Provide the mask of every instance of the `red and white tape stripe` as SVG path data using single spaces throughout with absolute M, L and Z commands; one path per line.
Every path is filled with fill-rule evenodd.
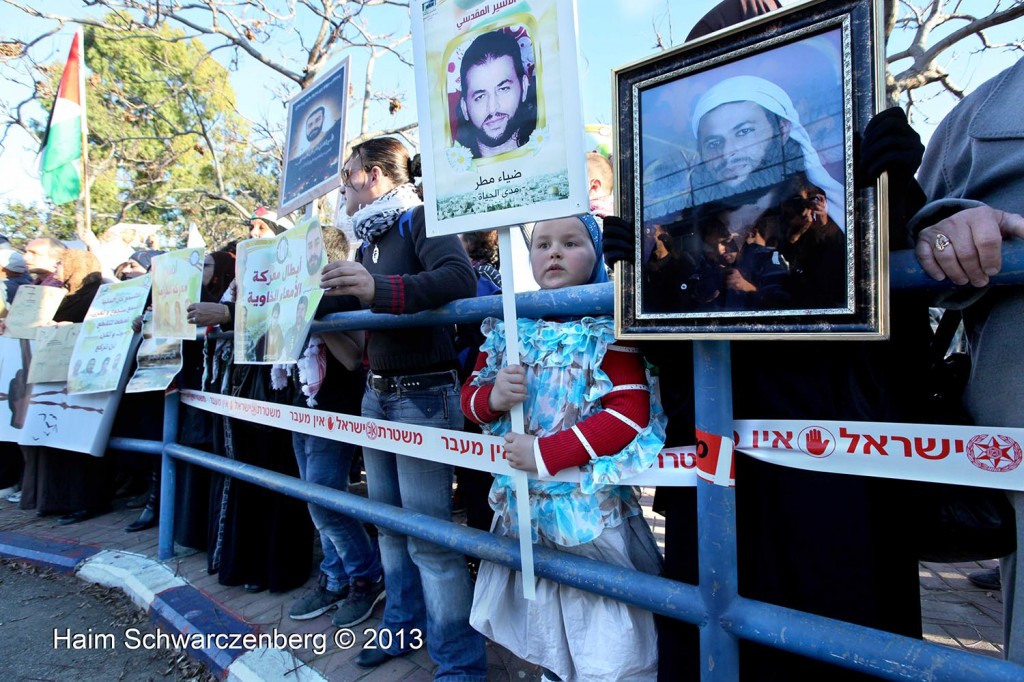
M 663 449 L 649 470 L 621 482 L 630 485 L 653 486 L 693 486 L 698 476 L 717 485 L 734 485 L 735 451 L 782 466 L 814 471 L 955 484 L 1024 491 L 1024 429 L 976 426 L 953 426 L 825 421 L 767 421 L 747 420 L 734 422 L 733 438 L 698 432 L 698 446 Z M 514 470 L 505 461 L 503 438 L 378 420 L 183 389 L 180 397 L 185 404 L 223 415 L 331 439 L 493 473 L 512 474 Z M 578 469 L 560 471 L 552 480 L 579 481 Z

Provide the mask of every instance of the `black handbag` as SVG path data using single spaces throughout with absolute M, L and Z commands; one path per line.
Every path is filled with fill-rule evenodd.
M 1016 549 L 1015 511 L 1002 490 L 947 484 L 922 483 L 918 489 L 916 505 L 919 515 L 917 539 L 920 560 L 947 563 L 984 560 L 1005 556 Z M 970 370 L 970 359 L 967 353 L 947 353 L 956 331 L 963 319 L 959 311 L 946 311 L 939 322 L 930 347 L 930 391 L 929 408 L 936 424 L 971 424 L 971 419 L 961 404 Z

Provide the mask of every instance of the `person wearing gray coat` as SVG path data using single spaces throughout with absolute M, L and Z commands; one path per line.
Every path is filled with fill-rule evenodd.
M 924 270 L 936 280 L 948 279 L 959 286 L 940 303 L 944 308 L 962 307 L 971 354 L 972 369 L 965 393 L 965 406 L 977 425 L 1024 428 L 1024 390 L 1016 348 L 1024 331 L 1024 286 L 988 287 L 990 277 L 1000 272 L 1003 241 L 1024 238 L 1024 129 L 1019 111 L 1024 107 L 1024 59 L 1020 60 L 963 99 L 940 124 L 928 145 L 918 177 L 929 201 L 913 218 L 909 227 L 916 236 L 915 253 Z M 1024 601 L 1015 599 L 1015 593 L 1024 590 L 1024 555 L 1019 550 L 1001 561 L 1004 613 L 1005 658 L 1024 664 Z M 1010 493 L 1016 512 L 1017 529 L 1024 529 L 1024 493 Z M 1011 466 L 1020 459 L 1020 450 L 1008 448 L 1007 459 L 996 466 Z

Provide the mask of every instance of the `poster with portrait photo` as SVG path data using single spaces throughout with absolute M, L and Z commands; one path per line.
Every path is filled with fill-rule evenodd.
M 187 309 L 189 305 L 200 301 L 204 267 L 205 249 L 201 247 L 176 250 L 152 258 L 152 317 L 153 335 L 164 338 L 196 340 L 196 325 L 188 322 Z
M 301 354 L 316 310 L 323 296 L 319 274 L 328 261 L 318 220 L 311 218 L 273 238 L 244 240 L 238 244 L 236 266 L 237 288 L 234 357 L 235 364 L 294 364 Z
M 486 229 L 582 213 L 588 210 L 584 141 L 575 34 L 575 3 L 571 0 L 428 0 L 414 3 L 412 20 L 427 234 L 432 236 Z
M 105 284 L 99 287 L 86 315 L 72 353 L 67 381 L 68 394 L 102 393 L 116 390 L 124 373 L 130 353 L 134 350 L 138 335 L 133 332 L 132 325 L 136 317 L 142 315 L 151 290 L 151 275 L 148 274 L 124 281 Z
M 879 98 L 881 59 L 875 48 L 875 12 L 871 0 L 799 5 L 785 12 L 616 71 L 616 87 L 623 102 L 618 129 L 620 211 L 635 223 L 635 259 L 617 283 L 617 325 L 623 335 L 638 338 L 804 338 L 877 338 L 885 335 L 887 277 L 878 211 L 879 187 L 854 187 L 852 141 L 874 113 Z
M 343 150 L 348 97 L 349 61 L 348 57 L 317 79 L 311 86 L 294 97 L 288 104 L 287 137 L 285 147 L 278 214 L 283 216 L 340 186 L 339 173 Z

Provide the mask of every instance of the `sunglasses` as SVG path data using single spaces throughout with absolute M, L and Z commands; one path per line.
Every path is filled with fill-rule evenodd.
M 343 185 L 351 187 L 355 189 L 353 185 L 351 185 L 350 181 L 353 173 L 361 167 L 356 167 L 355 169 L 351 169 L 343 167 L 340 171 L 340 175 Z M 370 170 L 364 167 L 362 168 L 363 172 L 367 172 Z

